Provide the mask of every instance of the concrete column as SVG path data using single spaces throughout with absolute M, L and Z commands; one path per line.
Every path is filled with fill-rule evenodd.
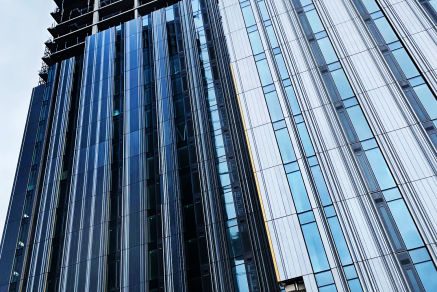
M 93 21 L 92 34 L 94 34 L 98 33 L 98 29 L 97 24 L 99 21 L 99 12 L 98 14 L 99 2 L 101 1 L 97 0 L 94 0 L 93 13 Z
M 134 17 L 137 18 L 139 17 L 138 9 L 137 11 L 138 6 L 140 6 L 140 1 L 138 0 L 134 0 L 134 8 L 135 6 Z

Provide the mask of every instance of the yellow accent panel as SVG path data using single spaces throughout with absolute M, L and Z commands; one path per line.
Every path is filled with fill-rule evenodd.
M 255 169 L 255 167 L 248 137 L 244 118 L 240 99 L 236 83 L 233 66 L 232 63 L 230 64 L 232 76 L 238 102 L 240 112 L 244 129 L 244 132 L 247 143 L 249 149 L 250 161 L 252 165 L 254 172 L 254 176 L 258 195 L 260 202 L 267 233 L 270 249 L 273 256 L 273 261 L 275 269 L 275 273 L 277 278 L 277 281 L 280 282 L 280 278 L 279 275 L 276 261 L 276 257 L 274 251 L 269 230 L 267 223 L 265 212 L 262 199 L 260 190 L 258 180 Z

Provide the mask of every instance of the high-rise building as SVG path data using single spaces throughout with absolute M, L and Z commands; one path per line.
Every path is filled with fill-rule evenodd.
M 54 25 L 48 29 L 53 36 L 46 44 L 40 83 L 33 91 L 0 251 L 0 292 L 213 291 L 259 292 L 282 291 L 415 291 L 437 292 L 437 55 L 437 1 L 431 0 L 185 0 L 178 2 L 131 0 L 55 0 Z

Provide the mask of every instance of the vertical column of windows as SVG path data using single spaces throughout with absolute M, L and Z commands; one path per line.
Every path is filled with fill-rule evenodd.
M 112 104 L 111 151 L 110 164 L 111 174 L 110 176 L 109 209 L 107 229 L 106 264 L 106 291 L 117 291 L 121 286 L 121 262 L 120 264 L 122 245 L 123 202 L 123 187 L 125 179 L 123 175 L 124 163 L 124 159 L 123 155 L 124 151 L 124 129 L 129 127 L 124 127 L 125 83 L 125 68 L 129 68 L 125 60 L 127 41 L 125 37 L 125 25 L 120 25 L 115 27 L 115 50 L 113 53 L 114 62 L 113 85 L 113 94 L 111 100 Z M 138 169 L 134 175 L 139 175 Z M 137 217 L 138 223 L 140 221 Z
M 437 146 L 437 113 L 434 108 L 437 108 L 437 101 L 436 97 L 432 92 L 409 55 L 406 51 L 393 29 L 375 1 L 376 0 L 353 0 L 360 14 L 367 25 L 387 63 L 408 99 L 414 111 L 427 132 L 430 136 L 432 142 Z M 424 7 L 431 10 L 436 15 L 434 8 L 430 8 L 430 4 L 435 5 L 435 1 L 426 1 L 420 1 Z
M 144 85 L 142 56 L 144 55 L 143 46 L 143 22 L 148 19 L 136 18 L 122 25 L 124 50 L 124 64 L 120 66 L 124 71 L 124 91 L 120 92 L 120 105 L 121 113 L 117 116 L 120 121 L 122 117 L 123 130 L 121 140 L 119 140 L 120 154 L 123 160 L 123 177 L 121 181 L 122 189 L 122 194 L 118 201 L 121 205 L 122 218 L 121 237 L 121 262 L 120 271 L 128 271 L 128 276 L 120 272 L 121 281 L 120 286 L 124 289 L 136 289 L 144 279 L 141 274 L 141 264 L 146 262 L 146 248 L 147 238 L 140 235 L 147 229 L 145 205 L 146 201 L 146 150 L 145 143 L 146 125 L 145 121 L 147 112 L 144 108 Z
M 333 51 L 313 4 L 300 7 L 299 0 L 294 0 L 295 7 L 316 59 L 339 117 L 348 139 L 360 165 L 383 224 L 386 228 L 388 237 L 395 251 L 400 252 L 398 255 L 410 287 L 415 291 L 423 291 L 418 280 L 422 276 L 417 274 L 409 259 L 405 261 L 400 259 L 409 253 L 403 251 L 421 247 L 424 244 L 403 199 L 399 194 L 399 202 L 392 209 L 383 197 L 384 191 L 393 191 L 400 193 L 370 129 L 341 66 Z M 402 212 L 403 218 L 407 218 L 410 224 L 405 225 L 395 213 Z M 412 236 L 414 244 L 406 245 L 406 242 L 411 241 Z M 433 274 L 437 272 L 435 268 L 428 273 Z M 430 277 L 424 277 L 423 284 Z M 334 62 L 326 65 L 327 60 Z
M 217 68 L 217 61 L 212 37 L 211 24 L 208 19 L 206 2 L 202 0 L 193 0 L 192 6 L 194 21 L 197 37 L 197 50 L 199 54 L 199 59 L 203 88 L 214 146 L 215 163 L 219 180 L 219 186 L 222 202 L 222 207 L 225 221 L 225 228 L 235 291 L 258 291 L 259 287 L 255 266 L 253 262 L 253 251 L 249 239 L 249 231 L 240 189 L 233 149 L 231 137 L 228 129 L 229 125 L 220 79 Z
M 173 9 L 169 8 L 168 14 L 163 10 L 158 11 L 153 14 L 153 28 L 155 75 L 156 82 L 155 84 L 156 94 L 158 133 L 159 173 L 161 189 L 162 237 L 158 243 L 163 246 L 164 266 L 164 276 L 163 281 L 166 290 L 178 291 L 186 287 L 188 274 L 185 268 L 185 247 L 183 228 L 182 192 L 178 187 L 180 183 L 178 160 L 178 150 L 176 139 L 175 118 L 176 114 L 175 105 L 179 107 L 181 101 L 177 93 L 181 94 L 180 79 L 170 71 L 170 60 L 175 60 L 174 54 L 178 53 L 177 46 L 174 42 L 174 29 L 169 27 L 168 23 L 174 21 Z
M 179 185 L 181 192 L 181 203 L 183 222 L 183 230 L 185 254 L 185 266 L 187 278 L 187 285 L 188 291 L 211 291 L 207 250 L 202 204 L 202 199 L 200 195 L 200 187 L 196 151 L 191 114 L 191 108 L 187 80 L 183 42 L 180 17 L 179 12 L 179 5 L 176 4 L 166 10 L 169 53 L 170 72 L 172 81 L 172 88 L 175 124 L 175 136 L 177 150 L 179 174 Z M 208 56 L 207 47 L 203 47 L 202 59 L 208 62 Z
M 26 276 L 23 269 L 26 254 L 31 254 L 33 248 L 33 244 L 27 245 L 34 234 L 30 234 L 32 218 L 38 218 L 39 213 L 38 209 L 34 209 L 37 205 L 35 193 L 40 171 L 41 171 L 43 151 L 49 114 L 52 101 L 51 97 L 55 80 L 56 65 L 49 68 L 49 74 L 46 85 L 40 89 L 34 91 L 32 102 L 28 119 L 28 124 L 19 166 L 18 174 L 16 178 L 13 199 L 13 204 L 9 213 L 8 221 L 5 227 L 6 232 L 5 235 L 6 240 L 3 244 L 0 266 L 2 271 L 0 278 L 0 285 L 4 285 L 10 283 L 9 288 L 10 292 L 20 288 L 20 281 Z M 27 281 L 25 278 L 23 285 L 26 285 Z
M 86 48 L 82 72 L 81 91 L 78 107 L 78 112 L 74 145 L 74 162 L 72 166 L 70 192 L 67 203 L 68 213 L 63 242 L 63 249 L 69 252 L 62 257 L 59 291 L 66 291 L 72 285 L 77 285 L 77 290 L 95 289 L 104 286 L 105 264 L 105 249 L 101 242 L 106 242 L 106 232 L 108 183 L 110 175 L 110 164 L 109 166 L 111 108 L 112 88 L 113 36 L 110 30 L 92 36 L 87 39 Z M 87 272 L 88 268 L 93 271 L 93 276 Z M 62 176 L 68 176 L 65 171 Z
M 154 74 L 152 24 L 152 18 L 149 16 L 143 16 L 142 21 L 143 62 L 144 98 L 145 124 L 145 166 L 146 184 L 147 234 L 146 238 L 147 244 L 147 269 L 146 279 L 148 282 L 148 286 L 151 292 L 163 291 L 164 287 L 163 250 L 162 251 L 161 202 L 159 176 L 156 170 L 156 162 L 159 160 L 157 143 L 158 139 L 157 132 L 156 107 L 156 100 L 154 86 Z
M 74 58 L 74 67 L 71 91 L 65 92 L 67 98 L 71 96 L 66 103 L 61 105 L 59 110 L 55 110 L 55 114 L 60 114 L 61 109 L 66 110 L 68 115 L 66 121 L 60 116 L 59 120 L 67 124 L 63 133 L 58 133 L 57 139 L 64 140 L 63 144 L 60 142 L 56 142 L 63 150 L 62 154 L 54 147 L 52 155 L 62 155 L 62 159 L 61 168 L 57 180 L 53 185 L 54 189 L 51 193 L 56 192 L 56 199 L 54 219 L 51 243 L 50 256 L 47 271 L 47 285 L 46 292 L 59 291 L 60 277 L 62 257 L 64 256 L 64 243 L 66 228 L 68 203 L 70 200 L 70 189 L 72 178 L 71 174 L 73 165 L 74 148 L 76 135 L 76 126 L 75 122 L 77 119 L 80 91 L 83 60 L 83 55 Z M 50 192 L 47 196 L 50 197 Z
M 267 63 L 261 61 L 265 60 L 265 55 L 256 26 L 254 25 L 247 28 L 257 67 L 274 130 L 291 191 L 311 262 L 314 270 L 318 287 L 323 290 L 336 291 L 336 289 L 325 252 L 313 213 L 294 151 L 292 145 L 278 98 Z M 304 152 L 308 158 L 314 179 L 321 201 L 324 206 L 332 204 L 310 139 L 299 108 L 284 61 L 263 0 L 260 0 L 258 5 L 272 51 L 283 86 L 293 113 L 295 125 L 301 140 Z M 347 248 L 341 252 L 346 255 L 347 261 L 340 256 L 345 265 L 350 265 L 352 262 L 343 234 L 339 225 L 335 231 L 330 224 L 337 250 Z M 250 11 L 246 8 L 251 4 L 243 2 L 241 5 L 246 23 L 252 25 Z M 359 281 L 357 286 L 361 289 Z

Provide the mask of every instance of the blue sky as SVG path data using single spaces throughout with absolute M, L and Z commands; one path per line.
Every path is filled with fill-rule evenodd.
M 0 234 L 2 234 L 6 216 L 22 139 L 32 88 L 38 85 L 38 71 L 41 66 L 41 60 L 44 50 L 44 43 L 50 36 L 47 29 L 54 21 L 50 14 L 55 8 L 54 0 L 0 0 L 0 34 L 2 38 L 0 42 L 0 138 Z

